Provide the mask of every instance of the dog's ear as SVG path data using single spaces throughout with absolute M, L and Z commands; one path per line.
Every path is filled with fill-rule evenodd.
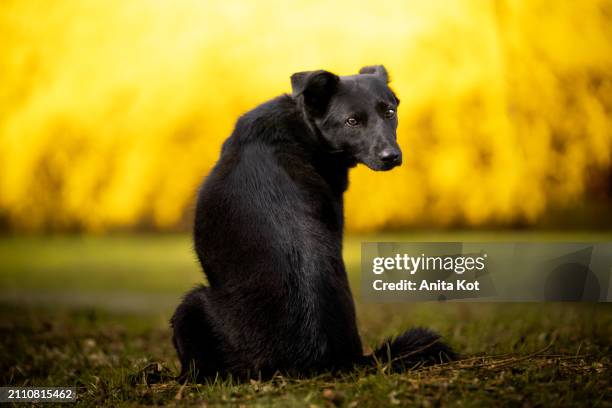
M 295 98 L 302 96 L 306 108 L 315 115 L 324 113 L 331 98 L 337 90 L 339 80 L 338 76 L 330 72 L 321 70 L 309 71 L 296 73 L 291 76 L 292 96 Z
M 370 74 L 375 75 L 381 78 L 385 83 L 389 83 L 389 76 L 386 69 L 383 65 L 376 65 L 372 66 L 366 66 L 360 69 L 359 74 Z

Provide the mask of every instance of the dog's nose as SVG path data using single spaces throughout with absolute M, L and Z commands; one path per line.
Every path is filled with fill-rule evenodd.
M 379 159 L 384 163 L 386 164 L 397 163 L 400 157 L 400 153 L 399 150 L 392 148 L 384 148 L 379 155 Z

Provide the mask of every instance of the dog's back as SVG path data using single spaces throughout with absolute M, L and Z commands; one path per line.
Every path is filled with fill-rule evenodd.
M 285 370 L 299 372 L 350 365 L 363 352 L 355 324 L 354 307 L 341 257 L 342 211 L 341 196 L 347 180 L 338 180 L 331 186 L 322 174 L 335 170 L 343 171 L 346 179 L 346 169 L 333 169 L 334 162 L 328 163 L 300 139 L 307 131 L 294 101 L 286 95 L 258 108 L 242 117 L 230 139 L 226 142 L 220 159 L 201 189 L 197 204 L 194 234 L 196 251 L 209 281 L 210 289 L 198 289 L 187 297 L 206 307 L 206 316 L 201 318 L 220 344 L 224 344 L 222 367 L 217 370 L 240 374 Z

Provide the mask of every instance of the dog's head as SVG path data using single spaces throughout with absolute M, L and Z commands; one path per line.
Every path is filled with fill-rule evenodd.
M 299 101 L 309 121 L 316 127 L 327 143 L 330 151 L 341 151 L 350 155 L 353 159 L 366 165 L 373 170 L 389 170 L 402 163 L 402 154 L 396 139 L 396 131 L 398 123 L 397 113 L 398 99 L 388 85 L 388 74 L 383 65 L 362 68 L 357 75 L 341 77 L 324 70 L 295 73 L 291 77 L 293 97 Z

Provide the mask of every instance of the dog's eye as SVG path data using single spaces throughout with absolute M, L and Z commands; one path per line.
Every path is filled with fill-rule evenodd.
M 351 117 L 347 119 L 346 122 L 347 125 L 353 127 L 357 126 L 359 123 L 359 122 L 356 118 L 352 117 Z
M 395 114 L 396 113 L 395 110 L 391 109 L 387 109 L 389 110 L 386 110 L 384 115 L 385 115 L 386 118 L 392 118 Z

